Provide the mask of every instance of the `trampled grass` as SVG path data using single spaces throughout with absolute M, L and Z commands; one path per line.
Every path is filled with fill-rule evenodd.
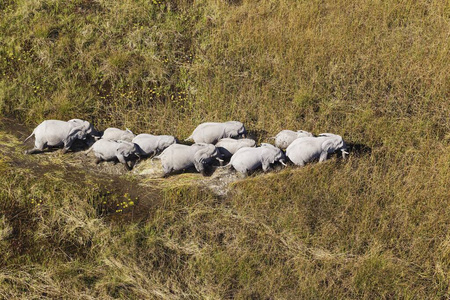
M 252 176 L 231 184 L 227 197 L 220 197 L 194 184 L 198 176 L 188 173 L 162 182 L 145 180 L 156 185 L 146 195 L 139 176 L 115 177 L 123 184 L 115 189 L 105 172 L 96 178 L 91 171 L 84 173 L 72 155 L 70 159 L 55 152 L 45 158 L 24 156 L 17 134 L 0 133 L 0 247 L 0 295 L 5 298 L 214 298 L 292 299 L 305 298 L 449 298 L 450 246 L 449 232 L 450 168 L 450 3 L 446 1 L 231 1 L 200 1 L 13 0 L 0 2 L 0 110 L 2 117 L 12 117 L 32 128 L 45 119 L 86 118 L 101 130 L 111 126 L 127 127 L 137 133 L 172 134 L 184 140 L 201 121 L 240 120 L 260 143 L 283 129 L 303 129 L 314 133 L 333 132 L 342 135 L 352 149 L 348 161 L 334 157 L 325 163 Z M 118 213 L 113 206 L 139 197 L 135 206 Z M 73 180 L 72 172 L 88 180 Z

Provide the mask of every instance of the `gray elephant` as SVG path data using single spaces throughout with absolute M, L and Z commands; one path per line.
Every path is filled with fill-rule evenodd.
M 253 148 L 251 147 L 244 147 L 238 150 L 232 157 L 229 164 L 231 166 L 237 171 L 244 174 L 249 174 L 250 172 L 262 167 L 264 172 L 268 171 L 271 165 L 277 162 L 279 162 L 285 166 L 285 156 L 284 152 L 280 149 L 270 144 L 263 143 L 260 147 Z
M 198 125 L 191 135 L 185 141 L 192 140 L 196 143 L 201 143 L 214 144 L 218 142 L 221 138 L 245 137 L 246 130 L 242 122 L 234 121 L 229 121 L 223 123 L 209 122 Z
M 158 135 L 144 134 L 140 134 L 133 138 L 132 142 L 138 144 L 142 151 L 145 156 L 155 155 L 161 152 L 165 149 L 171 145 L 176 143 L 176 138 L 172 136 L 168 135 Z
M 95 163 L 97 164 L 103 161 L 118 161 L 124 164 L 127 169 L 130 170 L 132 169 L 132 163 L 135 158 L 140 156 L 141 152 L 139 146 L 134 143 L 129 142 L 125 141 L 115 141 L 100 139 L 93 144 L 91 148 L 85 152 L 86 155 L 93 150 L 96 157 Z
M 53 120 L 46 120 L 41 123 L 35 128 L 30 136 L 25 139 L 24 143 L 34 135 L 35 137 L 35 144 L 34 148 L 26 151 L 25 154 L 32 154 L 42 152 L 45 148 L 52 147 L 58 147 L 63 146 L 63 153 L 67 152 L 76 140 L 85 140 L 87 136 L 96 132 L 97 132 L 89 122 L 77 119 L 74 119 L 69 121 Z
M 103 132 L 102 139 L 115 141 L 119 141 L 119 140 L 131 142 L 135 136 L 129 129 L 123 130 L 116 128 L 108 128 Z
M 214 159 L 218 158 L 219 153 L 215 146 L 210 144 L 198 143 L 200 144 L 194 144 L 190 146 L 179 144 L 174 144 L 165 149 L 158 157 L 161 161 L 165 176 L 175 171 L 181 171 L 194 166 L 196 170 L 204 175 L 206 174 L 206 168 L 213 163 Z
M 321 162 L 325 161 L 329 153 L 333 153 L 340 150 L 344 159 L 346 154 L 348 154 L 346 144 L 341 136 L 329 133 L 324 133 L 316 137 L 307 137 L 299 138 L 290 144 L 286 151 L 286 154 L 291 161 L 296 165 L 303 166 L 307 163 L 317 159 Z
M 305 131 L 301 130 L 297 131 L 287 130 L 281 130 L 276 136 L 272 138 L 275 139 L 275 146 L 281 149 L 285 149 L 296 139 L 302 137 L 312 137 L 313 135 L 312 133 Z
M 257 146 L 255 140 L 251 139 L 241 139 L 223 138 L 218 141 L 215 146 L 219 151 L 221 155 L 221 158 L 223 158 L 227 159 L 232 157 L 240 148 L 247 147 L 253 147 Z

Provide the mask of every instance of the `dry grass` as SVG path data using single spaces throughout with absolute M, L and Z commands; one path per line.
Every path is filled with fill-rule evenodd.
M 234 1 L 183 1 L 34 0 L 30 1 L 3 1 L 0 5 L 0 113 L 34 126 L 44 119 L 88 118 L 101 130 L 110 126 L 127 127 L 139 133 L 173 134 L 183 140 L 200 121 L 241 120 L 260 142 L 284 129 L 340 133 L 353 149 L 347 162 L 334 158 L 325 163 L 247 178 L 231 185 L 231 194 L 224 199 L 189 184 L 195 176 L 186 175 L 163 182 L 154 196 L 158 204 L 143 218 L 133 221 L 130 214 L 106 214 L 99 202 L 108 199 L 111 203 L 123 198 L 120 188 L 110 195 L 105 192 L 106 184 L 68 184 L 65 179 L 68 168 L 59 171 L 39 158 L 24 157 L 17 149 L 17 139 L 0 134 L 0 172 L 4 175 L 0 191 L 0 296 L 6 298 L 190 298 L 195 299 L 254 298 L 290 299 L 295 298 L 449 298 L 450 247 L 448 206 L 450 198 L 450 84 L 450 7 L 448 1 Z M 35 176 L 36 168 L 47 171 L 47 176 Z M 59 166 L 64 158 L 56 156 Z

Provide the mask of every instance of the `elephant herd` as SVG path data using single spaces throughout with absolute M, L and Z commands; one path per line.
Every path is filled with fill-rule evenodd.
M 91 147 L 84 153 L 87 154 L 93 151 L 96 158 L 95 163 L 97 164 L 103 161 L 118 161 L 124 164 L 127 169 L 131 170 L 138 159 L 142 157 L 151 157 L 160 159 L 165 176 L 175 172 L 180 172 L 193 167 L 196 171 L 205 175 L 211 166 L 219 164 L 222 166 L 225 160 L 230 162 L 225 166 L 244 174 L 248 174 L 260 168 L 266 173 L 276 162 L 286 166 L 287 160 L 298 166 L 303 166 L 307 163 L 317 159 L 321 162 L 327 159 L 328 154 L 341 150 L 343 158 L 348 153 L 346 145 L 341 136 L 329 133 L 323 133 L 316 136 L 306 131 L 283 130 L 273 137 L 275 145 L 263 143 L 257 148 L 254 140 L 246 138 L 246 130 L 242 122 L 230 121 L 221 123 L 213 122 L 201 123 L 185 141 L 191 140 L 195 143 L 191 145 L 180 144 L 176 138 L 170 135 L 134 134 L 129 129 L 108 128 L 103 133 L 96 130 L 89 122 L 78 119 L 73 119 L 68 121 L 52 120 L 47 120 L 38 125 L 25 141 L 35 135 L 35 145 L 33 149 L 25 151 L 29 154 L 39 153 L 50 147 L 63 147 L 63 153 L 67 152 L 76 140 L 83 140 Z

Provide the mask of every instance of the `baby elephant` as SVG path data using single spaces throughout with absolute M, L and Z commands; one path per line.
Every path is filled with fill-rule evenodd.
M 179 144 L 174 144 L 165 149 L 157 158 L 161 159 L 163 170 L 166 177 L 171 172 L 184 170 L 194 166 L 196 170 L 204 175 L 206 174 L 205 169 L 219 156 L 219 152 L 214 145 L 201 143 L 202 144 L 194 144 L 190 146 Z
M 92 125 L 89 122 L 77 119 L 75 119 L 67 122 L 58 120 L 46 120 L 41 123 L 35 128 L 30 136 L 25 139 L 24 143 L 34 135 L 35 137 L 35 144 L 34 148 L 25 152 L 27 154 L 32 154 L 41 152 L 46 148 L 63 146 L 63 153 L 66 153 L 70 148 L 75 140 L 85 140 L 87 136 L 95 133 L 96 132 Z
M 104 132 L 102 138 L 102 139 L 115 141 L 119 141 L 119 140 L 131 142 L 135 136 L 129 129 L 123 130 L 116 128 L 107 128 Z
M 305 131 L 301 130 L 297 131 L 287 130 L 282 130 L 274 137 L 275 141 L 275 146 L 281 149 L 285 149 L 296 139 L 302 137 L 312 137 L 313 135 L 312 133 Z
M 222 123 L 210 122 L 199 124 L 190 136 L 185 140 L 192 140 L 196 143 L 201 143 L 214 144 L 218 142 L 221 138 L 245 137 L 246 131 L 245 127 L 241 122 L 235 121 L 230 121 Z
M 255 147 L 256 143 L 255 140 L 251 139 L 238 139 L 224 138 L 220 140 L 219 140 L 215 146 L 219 151 L 222 157 L 221 158 L 227 159 L 232 157 L 240 148 L 247 147 Z
M 160 135 L 142 134 L 138 134 L 131 142 L 138 144 L 142 151 L 142 154 L 146 156 L 155 155 L 161 152 L 165 149 L 171 145 L 176 143 L 176 138 L 172 136 L 168 135 Z
M 237 171 L 244 174 L 250 174 L 248 173 L 262 167 L 264 172 L 268 171 L 271 165 L 277 162 L 279 162 L 285 166 L 285 156 L 284 152 L 280 149 L 270 144 L 263 143 L 260 147 L 254 148 L 248 147 L 244 147 L 238 150 L 232 157 L 229 164 Z
M 94 144 L 90 149 L 85 152 L 86 155 L 93 150 L 96 157 L 95 163 L 97 164 L 103 161 L 114 161 L 118 160 L 119 162 L 123 163 L 128 170 L 132 170 L 132 161 L 135 157 L 139 157 L 141 153 L 139 146 L 133 143 L 125 141 L 114 141 L 101 139 L 94 143 Z

